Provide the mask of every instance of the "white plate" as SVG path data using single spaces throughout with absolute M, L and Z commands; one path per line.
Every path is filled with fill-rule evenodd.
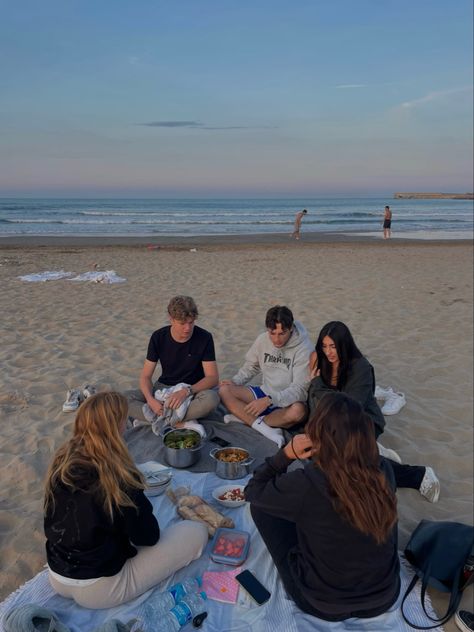
M 146 482 L 148 486 L 145 490 L 145 495 L 150 496 L 156 496 L 161 494 L 166 490 L 172 479 L 172 473 L 171 469 L 157 462 L 150 461 L 142 464 L 136 464 L 138 469 L 142 472 L 145 477 Z
M 240 489 L 242 493 L 246 485 L 230 484 L 221 486 L 213 490 L 212 495 L 215 500 L 224 506 L 229 507 L 239 507 L 245 504 L 247 502 L 244 500 L 239 500 L 235 501 L 229 500 L 221 500 L 219 497 L 229 490 Z

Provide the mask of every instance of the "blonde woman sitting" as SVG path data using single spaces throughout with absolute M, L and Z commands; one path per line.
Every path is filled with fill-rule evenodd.
M 48 470 L 45 494 L 44 530 L 47 539 L 46 549 L 50 583 L 56 592 L 88 608 L 110 608 L 135 598 L 200 556 L 208 540 L 207 528 L 198 522 L 184 521 L 161 532 L 150 502 L 144 494 L 144 478 L 135 465 L 122 438 L 128 413 L 127 399 L 119 393 L 105 392 L 90 397 L 78 409 L 72 438 L 57 451 Z

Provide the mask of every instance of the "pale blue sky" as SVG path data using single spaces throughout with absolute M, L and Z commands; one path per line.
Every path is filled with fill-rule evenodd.
M 473 67 L 472 0 L 114 0 L 0 0 L 0 195 L 233 196 L 257 196 L 391 193 L 398 190 L 465 191 L 473 189 Z

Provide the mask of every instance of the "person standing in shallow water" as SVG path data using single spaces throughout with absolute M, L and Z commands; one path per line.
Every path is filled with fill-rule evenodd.
M 389 239 L 391 236 L 391 229 L 392 211 L 391 211 L 389 206 L 387 204 L 385 207 L 384 214 L 383 229 L 384 239 Z
M 300 236 L 300 230 L 303 217 L 307 214 L 308 210 L 304 209 L 303 210 L 297 213 L 295 217 L 294 230 L 292 234 L 291 233 L 291 238 L 296 238 L 294 239 L 299 240 Z

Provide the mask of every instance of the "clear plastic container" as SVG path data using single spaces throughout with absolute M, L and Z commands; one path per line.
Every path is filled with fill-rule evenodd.
M 250 544 L 250 533 L 234 529 L 224 528 L 220 527 L 216 531 L 212 545 L 210 557 L 214 562 L 237 566 L 241 565 L 246 559 L 248 555 Z

